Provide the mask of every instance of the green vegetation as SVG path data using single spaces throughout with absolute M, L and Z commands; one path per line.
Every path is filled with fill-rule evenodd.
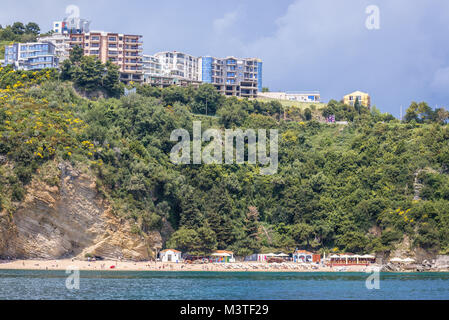
M 97 190 L 112 204 L 115 214 L 132 222 L 134 233 L 145 233 L 160 229 L 169 222 L 175 230 L 166 244 L 186 252 L 204 254 L 216 249 L 229 249 L 240 255 L 271 250 L 292 250 L 297 247 L 313 250 L 364 252 L 388 252 L 407 235 L 414 246 L 437 252 L 449 253 L 449 138 L 448 115 L 445 109 L 433 111 L 423 103 L 411 105 L 404 123 L 387 114 L 382 114 L 375 108 L 353 107 L 334 101 L 323 107 L 286 108 L 278 101 L 225 98 L 217 93 L 211 85 L 205 84 L 198 89 L 175 87 L 160 89 L 145 85 L 137 86 L 137 93 L 126 97 L 119 95 L 123 86 L 118 83 L 117 70 L 109 63 L 105 65 L 94 59 L 83 57 L 74 50 L 71 59 L 63 65 L 62 72 L 47 70 L 36 72 L 14 71 L 10 67 L 0 68 L 0 209 L 13 215 L 20 201 L 24 199 L 27 185 L 40 170 L 64 161 L 88 169 L 96 178 Z M 170 162 L 169 154 L 174 144 L 170 139 L 171 130 L 182 128 L 192 131 L 192 121 L 201 119 L 203 131 L 211 127 L 222 129 L 231 128 L 279 129 L 279 169 L 277 175 L 261 176 L 257 165 L 175 165 Z M 316 121 L 331 114 L 350 123 L 346 126 L 331 125 Z M 104 98 L 88 99 L 78 93 L 104 91 Z M 47 183 L 58 184 L 57 179 L 51 178 Z
M 61 67 L 61 79 L 66 80 L 73 81 L 76 87 L 85 93 L 89 93 L 97 91 L 103 91 L 108 97 L 119 97 L 124 87 L 119 81 L 120 76 L 119 67 L 108 60 L 106 64 L 102 64 L 96 57 L 90 56 L 83 56 L 83 49 L 77 45 L 70 53 L 70 58 L 64 61 Z
M 5 46 L 15 42 L 31 42 L 36 41 L 37 36 L 40 34 L 40 29 L 39 25 L 33 22 L 29 22 L 27 25 L 21 22 L 16 22 L 10 25 L 3 27 L 0 24 L 0 59 L 4 59 Z
M 316 106 L 313 108 L 317 109 L 321 109 L 325 107 L 327 105 L 324 103 L 315 103 L 311 104 L 311 103 L 297 101 L 283 100 L 279 100 L 270 98 L 262 97 L 258 97 L 257 100 L 261 102 L 265 102 L 278 101 L 283 107 L 288 108 L 296 108 L 302 110 L 307 109 L 305 108 L 310 108 L 311 105 Z

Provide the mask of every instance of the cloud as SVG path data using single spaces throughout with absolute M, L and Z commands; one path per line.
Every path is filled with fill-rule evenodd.
M 244 44 L 241 50 L 245 56 L 258 56 L 264 60 L 264 84 L 272 90 L 320 90 L 325 101 L 331 98 L 339 99 L 346 93 L 359 89 L 370 93 L 375 104 L 383 111 L 388 111 L 396 114 L 400 105 L 406 105 L 412 100 L 427 100 L 434 105 L 432 91 L 439 89 L 439 99 L 449 99 L 449 90 L 445 89 L 449 83 L 449 70 L 445 69 L 449 51 L 449 45 L 442 41 L 449 30 L 446 21 L 449 10 L 449 2 L 433 0 L 420 3 L 403 0 L 389 1 L 373 1 L 296 0 L 289 5 L 285 13 L 276 20 L 276 30 L 272 33 Z M 365 25 L 367 17 L 366 8 L 374 3 L 380 7 L 380 30 L 368 30 Z
M 213 22 L 213 27 L 215 32 L 219 34 L 223 33 L 235 24 L 236 20 L 237 22 L 238 15 L 237 11 L 233 11 L 235 12 L 230 12 L 225 14 L 222 18 L 215 19 Z

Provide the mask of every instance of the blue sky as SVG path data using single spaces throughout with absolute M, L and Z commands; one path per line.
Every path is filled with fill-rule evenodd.
M 129 0 L 125 1 L 109 0 L 23 0 L 19 2 L 2 0 L 0 15 L 0 24 L 5 25 L 17 21 L 36 21 L 44 31 L 50 30 L 52 21 L 65 17 L 65 9 L 69 4 L 79 5 L 81 16 L 92 21 L 91 29 L 144 35 L 144 53 L 152 53 L 164 50 L 179 50 L 196 55 L 233 56 L 255 56 L 264 60 L 264 85 L 272 90 L 295 91 L 320 90 L 323 100 L 341 99 L 344 94 L 357 90 L 365 91 L 371 94 L 373 103 L 381 110 L 398 116 L 401 105 L 406 109 L 412 100 L 428 102 L 431 107 L 448 106 L 449 90 L 449 0 L 410 1 L 406 0 L 287 0 L 276 1 L 260 0 L 234 1 L 197 0 L 147 1 Z M 380 12 L 380 30 L 369 30 L 364 26 L 368 15 L 365 11 L 368 5 L 378 5 Z

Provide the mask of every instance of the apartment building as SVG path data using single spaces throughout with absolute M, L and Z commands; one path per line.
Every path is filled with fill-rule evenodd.
M 144 78 L 148 76 L 154 75 L 155 76 L 161 76 L 162 74 L 162 66 L 159 58 L 153 55 L 149 55 L 145 54 L 142 56 L 143 66 Z
M 354 106 L 358 98 L 358 100 L 362 106 L 364 106 L 370 108 L 371 106 L 371 99 L 369 94 L 360 91 L 356 91 L 354 92 L 344 96 L 343 99 L 343 103 L 352 106 Z
M 321 101 L 320 96 L 320 92 L 316 91 L 311 91 L 309 92 L 258 92 L 258 96 L 264 98 L 274 99 L 281 100 L 295 101 L 309 103 L 318 103 Z
M 56 55 L 59 59 L 59 63 L 61 63 L 65 60 L 69 58 L 70 52 L 70 35 L 68 34 L 56 33 L 52 34 L 53 35 L 39 37 L 38 40 L 40 42 L 47 42 L 52 43 L 55 47 L 55 53 Z
M 201 57 L 199 62 L 201 79 L 203 82 L 213 84 L 219 92 L 227 96 L 233 96 L 251 98 L 257 98 L 258 91 L 262 91 L 262 61 L 257 58 L 238 58 L 234 57 L 218 58 L 208 56 Z
M 55 53 L 55 47 L 52 43 L 44 42 L 33 42 L 29 43 L 14 43 L 14 44 L 5 46 L 5 58 L 4 65 L 14 65 L 14 68 L 20 70 L 40 70 L 46 68 L 57 68 L 58 66 L 59 60 Z
M 161 66 L 161 70 L 163 75 L 172 77 L 180 79 L 195 81 L 200 81 L 201 79 L 199 72 L 199 58 L 185 53 L 174 51 L 167 51 L 163 52 L 158 52 L 153 56 L 158 59 Z
M 93 32 L 78 34 L 71 34 L 69 42 L 71 48 L 78 46 L 84 49 L 84 55 L 89 56 L 95 56 L 103 63 L 109 60 L 119 66 L 121 75 L 120 80 L 126 83 L 132 82 L 143 82 L 143 59 L 142 36 L 138 35 L 128 35 L 115 33 L 111 33 L 99 31 L 91 31 Z
M 187 86 L 192 85 L 197 88 L 202 82 L 198 80 L 199 76 L 192 76 L 192 74 L 187 73 L 187 77 L 185 77 L 186 73 L 179 73 L 180 70 L 175 70 L 171 67 L 169 67 L 170 61 L 165 64 L 161 61 L 166 59 L 166 54 L 162 54 L 158 55 L 143 55 L 143 63 L 144 83 L 149 84 L 162 88 L 168 87 L 173 85 L 182 86 Z M 189 70 L 189 65 L 184 61 L 185 65 L 184 70 Z M 190 61 L 190 57 L 188 60 Z

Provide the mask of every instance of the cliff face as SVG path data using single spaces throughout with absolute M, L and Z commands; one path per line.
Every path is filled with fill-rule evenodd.
M 130 223 L 113 215 L 108 203 L 97 194 L 95 183 L 89 176 L 74 169 L 69 164 L 61 163 L 59 167 L 61 178 L 59 186 L 51 187 L 36 178 L 31 183 L 27 189 L 27 196 L 16 211 L 11 216 L 7 215 L 1 216 L 0 227 L 0 256 L 27 259 L 53 259 L 73 257 L 84 258 L 87 253 L 107 259 L 146 260 L 154 257 L 156 250 L 161 247 L 162 238 L 158 232 L 154 232 L 148 235 L 139 235 L 132 233 Z

